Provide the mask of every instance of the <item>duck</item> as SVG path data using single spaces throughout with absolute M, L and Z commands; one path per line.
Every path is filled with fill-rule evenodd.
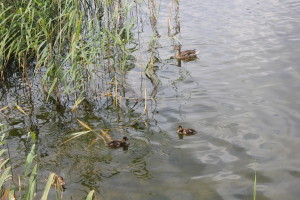
M 107 146 L 114 148 L 125 147 L 129 146 L 128 139 L 125 135 L 122 140 L 113 140 L 109 142 L 106 143 Z
M 66 184 L 63 177 L 59 176 L 57 177 L 58 179 L 58 181 L 60 185 L 64 187 Z
M 178 60 L 192 60 L 197 58 L 197 54 L 200 53 L 194 49 L 195 50 L 187 50 L 181 51 L 181 45 L 177 45 L 173 48 L 176 50 L 175 57 Z
M 193 129 L 187 128 L 184 129 L 180 124 L 177 129 L 177 133 L 180 135 L 187 135 L 185 136 L 193 135 L 197 133 L 197 131 Z
M 67 188 L 65 186 L 66 184 L 63 177 L 55 175 L 53 178 L 51 185 L 57 187 L 61 187 L 63 191 Z

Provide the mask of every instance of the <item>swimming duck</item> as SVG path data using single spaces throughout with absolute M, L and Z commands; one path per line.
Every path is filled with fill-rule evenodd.
M 176 59 L 181 60 L 189 60 L 196 59 L 197 57 L 198 51 L 194 50 L 196 49 L 192 50 L 187 50 L 181 51 L 181 45 L 177 45 L 173 48 L 176 50 L 175 57 Z
M 183 129 L 181 125 L 179 125 L 177 131 L 178 134 L 181 135 L 187 135 L 185 136 L 193 135 L 197 133 L 198 132 L 193 129 L 188 129 L 190 128 Z
M 127 143 L 128 139 L 125 135 L 122 140 L 114 140 L 106 143 L 107 146 L 115 148 L 124 147 L 129 146 L 129 145 L 128 141 Z

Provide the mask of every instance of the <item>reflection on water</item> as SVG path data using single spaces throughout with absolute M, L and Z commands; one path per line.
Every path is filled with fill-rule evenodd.
M 145 74 L 140 73 L 140 67 L 132 68 L 124 77 L 124 96 L 128 97 L 117 110 L 113 105 L 115 101 L 112 97 L 98 98 L 97 94 L 93 100 L 84 100 L 77 112 L 70 112 L 70 105 L 51 99 L 47 103 L 36 84 L 32 89 L 33 98 L 23 91 L 22 81 L 15 76 L 11 78 L 15 86 L 6 86 L 10 90 L 1 92 L 1 108 L 15 101 L 20 105 L 31 104 L 32 110 L 24 108 L 30 115 L 24 116 L 17 110 L 2 110 L 1 122 L 9 125 L 9 147 L 15 175 L 21 172 L 24 158 L 33 143 L 26 136 L 29 131 L 37 132 L 38 160 L 42 181 L 51 171 L 65 177 L 67 189 L 64 194 L 65 199 L 83 198 L 89 190 L 95 189 L 101 199 L 208 199 L 212 200 L 225 199 L 252 199 L 255 169 L 257 176 L 257 199 L 298 199 L 300 195 L 298 187 L 300 183 L 299 130 L 300 108 L 299 104 L 300 50 L 300 20 L 299 15 L 300 5 L 296 0 L 282 1 L 181 1 L 179 7 L 173 2 L 171 8 L 175 9 L 170 13 L 170 2 L 163 0 L 160 6 L 161 10 L 158 15 L 151 13 L 151 27 L 144 26 L 140 37 L 147 41 L 150 30 L 162 38 L 156 38 L 147 48 L 151 53 Z M 84 130 L 75 119 L 80 119 L 95 129 L 109 129 L 110 137 L 117 138 L 126 135 L 131 143 L 128 150 L 106 148 L 101 140 L 91 145 L 96 135 L 86 135 L 64 145 L 60 144 L 68 138 L 68 134 Z M 196 49 L 200 51 L 197 61 L 179 63 L 170 57 L 174 56 L 173 45 L 179 42 L 187 49 Z M 180 138 L 176 132 L 178 124 L 187 127 L 192 127 L 199 131 L 196 135 Z M 139 99 L 143 99 L 145 92 L 150 99 L 145 105 L 140 103 Z M 164 39 L 168 36 L 176 36 L 177 40 Z M 42 191 L 44 183 L 40 185 L 38 190 Z

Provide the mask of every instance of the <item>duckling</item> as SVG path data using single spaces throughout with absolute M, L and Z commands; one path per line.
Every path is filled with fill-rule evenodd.
M 64 187 L 66 183 L 64 182 L 64 178 L 60 176 L 58 176 L 58 181 L 60 185 Z
M 130 146 L 129 145 L 128 141 L 127 143 L 128 139 L 125 135 L 122 140 L 114 140 L 106 143 L 107 146 L 115 148 L 124 147 Z
M 53 178 L 51 185 L 57 187 L 61 187 L 63 191 L 67 188 L 65 186 L 66 184 L 63 177 L 55 175 Z
M 183 129 L 181 125 L 179 125 L 177 131 L 178 134 L 181 135 L 187 135 L 185 136 L 193 135 L 197 133 L 198 132 L 193 129 L 188 129 L 190 128 Z
M 178 60 L 192 60 L 197 58 L 197 54 L 200 53 L 194 49 L 195 50 L 187 50 L 181 51 L 181 45 L 177 45 L 173 48 L 176 50 L 175 57 Z

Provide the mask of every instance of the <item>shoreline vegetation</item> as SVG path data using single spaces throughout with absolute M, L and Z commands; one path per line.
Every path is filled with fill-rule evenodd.
M 13 1 L 5 0 L 0 3 L 0 38 L 2 38 L 0 45 L 0 80 L 3 85 L 7 84 L 12 75 L 16 73 L 21 77 L 22 82 L 30 94 L 33 87 L 38 87 L 47 101 L 52 101 L 57 105 L 67 104 L 75 112 L 84 101 L 92 101 L 96 99 L 105 103 L 112 103 L 115 107 L 116 112 L 120 111 L 125 104 L 137 105 L 143 109 L 143 116 L 148 114 L 148 101 L 156 101 L 157 88 L 160 82 L 156 74 L 160 60 L 157 50 L 159 44 L 158 39 L 166 39 L 175 41 L 180 29 L 179 16 L 179 2 L 175 0 L 171 2 L 168 24 L 168 37 L 162 38 L 157 30 L 159 7 L 155 0 L 151 0 L 147 2 L 139 1 L 85 0 L 81 1 L 75 0 L 61 0 L 51 1 L 29 0 Z M 128 72 L 136 74 L 130 78 L 139 80 L 140 88 L 129 88 L 132 92 L 128 92 L 127 76 Z M 148 24 L 147 41 L 141 41 L 141 34 L 145 32 L 143 24 Z M 176 26 L 172 27 L 173 10 L 177 13 L 174 18 Z
M 5 136 L 6 126 L 0 123 L 0 144 L 1 148 L 0 155 L 0 195 L 2 199 L 6 199 L 10 200 L 17 199 L 24 199 L 29 200 L 37 198 L 37 182 L 38 166 L 35 160 L 36 154 L 36 146 L 34 143 L 30 151 L 27 156 L 24 166 L 24 171 L 22 176 L 14 177 L 12 171 L 11 163 L 9 158 L 5 159 L 4 157 L 9 157 L 8 149 L 4 147 L 6 143 Z M 59 177 L 55 173 L 51 173 L 45 181 L 45 186 L 40 198 L 42 200 L 48 199 L 48 195 L 52 187 L 55 188 L 56 199 L 63 199 L 62 193 L 64 190 L 64 186 L 61 182 Z M 91 190 L 87 196 L 85 200 L 91 200 L 94 196 L 94 190 Z
M 36 153 L 38 144 L 34 144 L 39 133 L 32 119 L 34 115 L 34 98 L 36 90 L 41 91 L 46 101 L 55 103 L 59 110 L 69 108 L 75 114 L 82 104 L 87 104 L 95 99 L 99 100 L 101 105 L 111 105 L 112 110 L 107 110 L 108 114 L 131 113 L 132 108 L 137 107 L 141 112 L 128 120 L 121 127 L 134 127 L 138 122 L 147 126 L 147 116 L 149 111 L 147 101 L 155 101 L 159 80 L 156 76 L 156 64 L 159 60 L 157 50 L 157 40 L 160 36 L 157 29 L 159 7 L 155 0 L 151 0 L 147 2 L 142 1 L 82 0 L 3 0 L 0 4 L 0 77 L 1 87 L 5 88 L 6 83 L 14 82 L 12 78 L 13 74 L 17 74 L 28 97 L 28 104 L 18 100 L 0 109 L 0 111 L 9 113 L 13 110 L 20 112 L 29 122 L 28 137 L 32 144 L 25 162 L 23 175 L 13 175 L 11 159 L 1 159 L 0 166 L 2 172 L 0 180 L 0 193 L 3 199 L 36 199 L 36 196 L 42 196 L 41 199 L 46 199 L 52 185 L 56 185 L 56 199 L 62 199 L 62 186 L 54 183 L 59 181 L 58 175 L 51 173 L 47 180 L 43 194 L 37 193 L 37 180 L 38 166 L 36 160 Z M 126 74 L 133 69 L 139 69 L 134 71 L 142 86 L 140 91 L 127 92 Z M 141 49 L 140 35 L 143 31 L 141 27 L 149 19 L 152 33 L 146 45 L 146 49 Z M 5 147 L 5 125 L 1 124 L 1 146 Z M 89 130 L 84 133 L 94 132 L 101 138 L 102 136 L 84 123 L 78 120 L 81 125 Z M 0 157 L 9 157 L 9 146 L 1 151 Z M 73 133 L 66 142 L 84 134 Z M 94 199 L 94 189 L 87 195 L 87 199 Z M 105 137 L 111 139 L 106 131 L 100 130 Z M 174 0 L 171 5 L 176 4 L 178 9 L 178 1 Z M 147 88 L 147 82 L 151 84 L 151 89 Z M 169 37 L 172 29 L 169 23 Z

